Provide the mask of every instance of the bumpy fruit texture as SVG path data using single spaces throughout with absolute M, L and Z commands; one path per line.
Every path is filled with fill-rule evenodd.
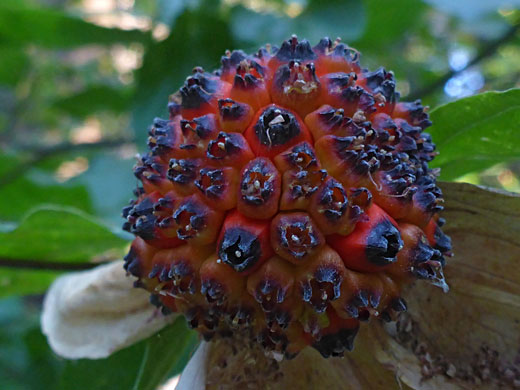
M 169 103 L 169 120 L 156 119 L 149 132 L 149 154 L 140 157 L 134 171 L 142 186 L 135 191 L 136 199 L 122 212 L 127 221 L 123 227 L 137 236 L 126 258 L 126 270 L 137 277 L 136 285 L 152 292 L 152 302 L 166 312 L 183 312 L 190 326 L 198 330 L 205 339 L 228 336 L 238 331 L 259 342 L 267 350 L 293 358 L 304 346 L 313 346 L 325 357 L 341 355 L 352 348 L 360 323 L 375 317 L 389 322 L 407 307 L 400 293 L 404 285 L 420 278 L 446 289 L 442 271 L 451 249 L 450 239 L 441 230 L 442 193 L 436 185 L 436 172 L 427 167 L 436 152 L 429 135 L 422 131 L 431 124 L 421 102 L 400 103 L 393 74 L 383 68 L 370 72 L 359 65 L 359 53 L 338 40 L 322 39 L 315 47 L 293 36 L 279 47 L 266 46 L 251 56 L 241 51 L 225 52 L 221 68 L 209 74 L 197 66 Z

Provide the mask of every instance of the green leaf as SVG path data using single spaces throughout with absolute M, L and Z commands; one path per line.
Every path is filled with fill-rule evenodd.
M 55 206 L 42 206 L 27 215 L 15 229 L 9 232 L 0 233 L 0 257 L 15 259 L 28 259 L 37 261 L 70 262 L 87 262 L 95 256 L 112 249 L 122 249 L 127 242 L 94 219 L 85 213 L 75 209 Z
M 227 22 L 219 12 L 212 7 L 202 7 L 196 11 L 188 9 L 177 19 L 171 34 L 166 40 L 156 43 L 149 48 L 144 57 L 142 66 L 137 75 L 138 79 L 135 102 L 133 113 L 133 127 L 135 132 L 138 147 L 143 147 L 148 136 L 147 129 L 156 116 L 167 116 L 166 109 L 169 95 L 177 91 L 186 77 L 190 75 L 193 68 L 198 65 L 204 67 L 209 71 L 219 66 L 220 57 L 228 47 L 234 47 Z
M 89 195 L 83 186 L 53 185 L 38 185 L 23 177 L 5 186 L 0 186 L 0 199 L 2 199 L 0 206 L 0 219 L 13 220 L 17 220 L 28 211 L 39 204 L 57 204 L 65 206 L 77 207 L 83 210 L 90 210 L 90 206 Z
M 51 8 L 30 8 L 23 6 L 15 6 L 7 4 L 0 4 L 0 42 L 17 46 L 31 44 L 52 48 L 69 47 L 88 44 L 111 44 L 121 42 L 147 42 L 150 34 L 137 30 L 123 30 L 115 28 L 107 28 L 96 25 L 79 18 Z
M 68 390 L 77 387 L 79 382 L 83 388 L 94 390 L 117 389 L 137 389 L 141 390 L 154 389 L 161 383 L 170 372 L 171 368 L 178 364 L 184 366 L 187 362 L 185 358 L 187 351 L 193 351 L 196 346 L 197 335 L 186 327 L 184 317 L 179 317 L 172 326 L 166 328 L 142 342 L 118 352 L 106 359 L 67 361 L 58 390 Z
M 38 320 L 37 325 L 26 331 L 23 338 L 24 346 L 27 352 L 30 366 L 30 375 L 24 375 L 24 383 L 32 390 L 40 389 L 44 390 L 54 388 L 62 369 L 63 361 L 56 359 L 50 351 L 47 342 L 47 338 L 42 334 Z
M 21 174 L 12 180 L 5 182 L 5 178 L 18 169 L 22 164 L 21 160 L 13 156 L 0 155 L 0 200 L 0 220 L 16 221 L 31 209 L 41 204 L 54 204 L 75 207 L 87 211 L 91 211 L 91 205 L 89 195 L 84 186 L 71 184 L 63 184 L 59 185 L 53 181 L 42 183 L 36 183 L 25 176 Z
M 0 268 L 0 298 L 23 295 L 43 294 L 53 281 L 60 273 L 56 271 L 32 270 L 28 269 Z
M 161 331 L 149 338 L 146 344 L 145 351 L 138 375 L 133 386 L 133 390 L 153 390 L 166 379 L 168 374 L 179 364 L 186 351 L 193 351 L 197 341 L 197 337 L 195 333 L 188 330 L 184 318 L 179 318 L 173 325 Z M 182 367 L 187 363 L 184 361 Z
M 15 266 L 24 268 L 0 268 L 0 296 L 43 293 L 58 274 L 58 271 L 34 270 L 40 266 L 50 266 L 57 268 L 60 262 L 75 263 L 87 262 L 97 255 L 104 254 L 109 254 L 114 257 L 123 255 L 122 249 L 127 242 L 86 214 L 76 209 L 47 206 L 35 210 L 31 213 L 13 230 L 0 233 L 0 265 Z
M 468 173 L 480 172 L 488 168 L 498 164 L 503 160 L 490 157 L 490 158 L 480 157 L 476 159 L 469 158 L 465 158 L 458 160 L 454 160 L 447 163 L 442 166 L 440 177 L 440 180 L 447 181 L 452 181 Z
M 78 388 L 79 383 L 83 389 L 95 390 L 118 389 L 131 389 L 134 382 L 136 373 L 139 369 L 140 364 L 145 348 L 145 343 L 140 343 L 117 352 L 106 359 L 89 360 L 85 359 L 77 360 L 67 360 L 58 385 L 53 388 L 60 390 L 68 390 Z
M 2 60 L 2 65 L 0 68 L 0 85 L 14 86 L 24 75 L 29 63 L 28 57 L 23 51 L 18 48 L 0 47 L 0 57 Z
M 100 85 L 93 85 L 74 95 L 61 98 L 57 100 L 52 104 L 53 108 L 61 110 L 76 117 L 83 118 L 95 112 L 102 111 L 106 111 L 121 112 L 128 108 L 131 100 L 130 90 Z
M 511 160 L 520 156 L 520 89 L 513 89 L 503 92 L 487 92 L 440 106 L 431 112 L 431 118 L 433 125 L 430 131 L 440 153 L 432 162 L 433 167 L 447 168 L 457 162 L 456 170 L 443 173 L 443 179 L 451 179 L 477 169 L 481 170 L 500 162 Z

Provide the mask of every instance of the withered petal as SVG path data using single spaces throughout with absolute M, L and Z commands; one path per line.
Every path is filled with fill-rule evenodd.
M 149 336 L 174 320 L 175 315 L 164 317 L 149 301 L 149 294 L 143 290 L 133 288 L 133 277 L 127 277 L 123 268 L 123 261 L 117 261 L 86 271 L 71 273 L 60 277 L 52 284 L 44 300 L 41 322 L 42 331 L 47 337 L 49 344 L 55 353 L 65 358 L 74 359 L 84 358 L 95 359 L 107 357 L 114 352 Z
M 407 346 L 419 342 L 421 351 L 414 351 L 418 360 L 424 359 L 427 354 L 435 362 L 422 365 L 427 373 L 438 372 L 462 388 L 478 388 L 479 383 L 485 388 L 513 388 L 514 381 L 520 381 L 520 195 L 461 183 L 440 183 L 446 200 L 443 216 L 449 222 L 442 228 L 452 239 L 454 256 L 448 259 L 445 275 L 450 287 L 450 292 L 444 295 L 441 290 L 418 282 L 404 292 L 409 308 L 411 335 L 405 336 L 402 331 L 397 331 L 397 339 Z M 423 380 L 421 386 L 413 389 L 423 389 L 428 380 Z

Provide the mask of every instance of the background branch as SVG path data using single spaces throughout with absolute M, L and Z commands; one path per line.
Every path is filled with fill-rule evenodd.
M 18 178 L 35 165 L 50 157 L 55 156 L 60 154 L 104 148 L 113 148 L 121 146 L 133 141 L 127 138 L 117 138 L 119 139 L 105 140 L 94 143 L 84 143 L 80 144 L 62 143 L 49 148 L 39 149 L 34 150 L 32 156 L 27 159 L 13 168 L 7 171 L 4 175 L 0 176 L 0 187 L 9 184 Z
M 422 98 L 434 92 L 441 87 L 450 79 L 456 75 L 479 63 L 483 60 L 493 55 L 499 47 L 506 43 L 515 37 L 520 27 L 520 23 L 517 23 L 512 26 L 501 36 L 485 45 L 477 55 L 463 68 L 456 70 L 450 70 L 429 85 L 423 87 L 411 92 L 406 98 L 406 99 L 411 101 Z
M 18 269 L 44 270 L 55 271 L 65 271 L 84 270 L 91 269 L 103 263 L 89 263 L 67 262 L 59 262 L 45 261 L 26 259 L 22 259 L 0 258 L 0 267 L 4 267 Z

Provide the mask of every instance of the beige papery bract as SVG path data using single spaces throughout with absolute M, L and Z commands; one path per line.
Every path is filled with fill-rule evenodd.
M 177 390 L 267 388 L 272 389 L 382 390 L 401 389 L 429 390 L 438 389 L 514 389 L 520 387 L 520 196 L 487 190 L 466 184 L 441 183 L 447 204 L 444 214 L 448 222 L 444 230 L 453 238 L 455 256 L 449 259 L 445 274 L 451 289 L 448 294 L 426 283 L 417 282 L 403 294 L 409 304 L 409 312 L 397 322 L 383 327 L 377 320 L 361 329 L 352 352 L 341 358 L 324 359 L 313 349 L 307 348 L 293 360 L 278 362 L 266 356 L 260 348 L 238 336 L 211 343 L 202 342 L 183 372 Z M 147 293 L 131 288 L 132 280 L 125 278 L 120 262 L 93 270 L 59 278 L 51 288 L 45 302 L 42 325 L 52 347 L 57 353 L 70 358 L 101 357 L 149 335 L 167 323 L 147 303 Z
M 85 358 L 96 359 L 106 357 L 116 351 L 151 335 L 172 321 L 175 316 L 163 317 L 149 302 L 149 294 L 142 290 L 133 288 L 133 279 L 127 276 L 124 270 L 122 261 L 117 261 L 109 264 L 100 266 L 92 270 L 68 274 L 57 279 L 50 288 L 44 301 L 41 325 L 51 347 L 58 355 L 71 359 Z

